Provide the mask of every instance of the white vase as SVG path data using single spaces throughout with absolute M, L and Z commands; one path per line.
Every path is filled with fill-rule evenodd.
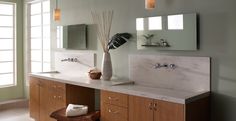
M 111 79 L 112 75 L 112 66 L 111 57 L 109 52 L 104 52 L 103 55 L 102 66 L 101 64 L 102 68 L 101 66 L 102 73 L 102 77 L 104 81 L 105 80 L 109 81 Z

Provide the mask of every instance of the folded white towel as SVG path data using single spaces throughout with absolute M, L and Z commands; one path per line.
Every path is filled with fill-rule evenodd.
M 66 116 L 77 116 L 87 114 L 88 110 L 88 106 L 84 105 L 79 105 L 69 104 L 67 107 L 66 112 Z

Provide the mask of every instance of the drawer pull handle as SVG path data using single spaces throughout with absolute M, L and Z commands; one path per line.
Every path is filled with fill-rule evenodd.
M 149 103 L 149 109 L 152 110 L 153 110 L 153 104 L 151 103 Z
M 59 99 L 63 98 L 61 97 L 63 96 L 58 96 Z
M 56 96 L 53 96 L 54 99 L 56 99 Z
M 108 112 L 111 113 L 116 114 L 120 112 L 118 111 L 113 111 L 110 109 L 108 109 Z
M 108 99 L 111 100 L 118 101 L 120 99 L 112 97 L 109 96 Z
M 154 103 L 154 107 L 153 105 L 155 111 L 157 111 L 157 103 Z
M 39 86 L 42 86 L 42 83 L 40 82 L 36 84 Z

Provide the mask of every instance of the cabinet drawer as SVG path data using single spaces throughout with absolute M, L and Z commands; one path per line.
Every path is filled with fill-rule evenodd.
M 50 93 L 50 98 L 49 96 L 50 100 L 49 102 L 50 104 L 52 109 L 50 110 L 54 111 L 58 109 L 62 108 L 66 106 L 66 97 L 65 93 L 61 93 L 52 91 Z
M 66 103 L 66 100 L 64 95 L 56 94 L 51 97 L 53 101 L 54 99 L 57 103 L 58 102 Z
M 55 91 L 64 92 L 66 88 L 66 85 L 67 84 L 58 82 L 52 81 L 50 83 L 50 88 L 54 90 Z
M 45 89 L 49 89 L 50 87 L 49 88 L 50 81 L 44 80 L 45 79 L 40 79 L 39 83 L 40 87 Z
M 107 91 L 101 91 L 101 99 L 102 103 L 105 103 L 114 105 L 124 107 L 128 107 L 128 95 L 124 94 L 118 93 Z
M 101 120 L 104 121 L 128 121 L 128 109 L 126 108 L 121 107 L 108 104 L 104 103 L 103 105 L 102 103 L 101 116 Z

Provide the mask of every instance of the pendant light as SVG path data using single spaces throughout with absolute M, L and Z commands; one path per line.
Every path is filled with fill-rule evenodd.
M 155 7 L 156 0 L 145 0 L 145 8 L 148 9 L 154 9 Z
M 61 11 L 58 7 L 58 0 L 56 0 L 56 8 L 54 10 L 54 21 L 60 21 L 61 17 Z

